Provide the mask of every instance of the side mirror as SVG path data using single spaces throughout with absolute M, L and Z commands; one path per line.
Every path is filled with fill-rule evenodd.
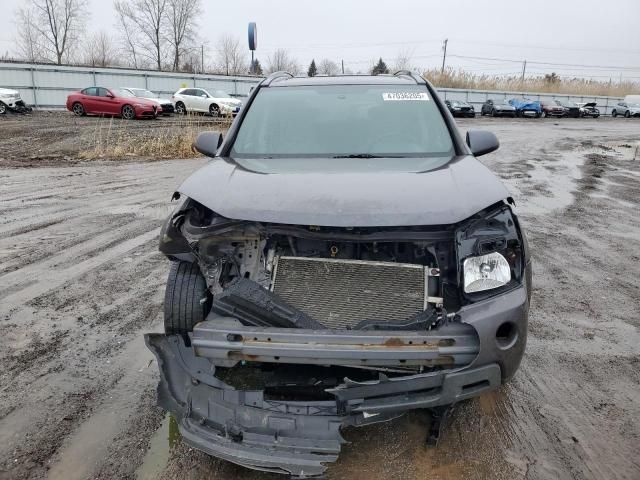
M 222 134 L 218 132 L 201 132 L 197 137 L 192 146 L 194 150 L 204 155 L 212 158 L 215 157 L 216 153 L 218 149 L 222 144 L 223 138 Z
M 481 130 L 469 130 L 466 135 L 466 143 L 470 148 L 473 155 L 477 157 L 483 155 L 493 152 L 499 148 L 499 142 L 496 136 L 492 132 Z
M 113 94 L 109 93 L 108 92 L 106 96 L 111 99 L 115 98 L 115 96 Z

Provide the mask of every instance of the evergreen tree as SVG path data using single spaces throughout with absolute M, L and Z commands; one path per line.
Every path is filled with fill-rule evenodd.
M 313 77 L 317 75 L 317 69 L 314 58 L 312 61 L 308 69 L 308 77 Z
M 389 70 L 387 66 L 384 61 L 380 58 L 378 63 L 373 67 L 372 71 L 372 75 L 387 74 L 389 73 Z
M 255 75 L 262 76 L 263 74 L 263 70 L 260 63 L 258 59 L 256 58 L 254 61 L 253 69 L 252 73 Z

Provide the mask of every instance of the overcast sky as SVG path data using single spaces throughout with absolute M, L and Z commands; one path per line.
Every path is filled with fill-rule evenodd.
M 366 71 L 373 60 L 381 56 L 390 66 L 401 51 L 410 54 L 413 65 L 419 69 L 441 66 L 442 58 L 442 40 L 449 38 L 447 64 L 478 73 L 519 73 L 524 59 L 528 61 L 527 72 L 532 74 L 552 72 L 603 79 L 610 77 L 640 80 L 640 0 L 449 0 L 443 1 L 403 0 L 203 0 L 204 11 L 200 21 L 200 31 L 207 54 L 212 56 L 217 39 L 224 33 L 236 35 L 246 44 L 248 21 L 257 21 L 259 40 L 257 55 L 263 65 L 275 48 L 285 48 L 305 66 L 313 59 L 328 58 L 338 63 L 344 59 L 345 66 L 355 72 Z M 90 0 L 92 13 L 88 23 L 88 31 L 107 30 L 116 35 L 113 9 L 111 0 Z M 7 28 L 6 20 L 0 32 L 0 52 L 12 51 L 15 28 Z M 3 14 L 25 4 L 26 0 L 0 0 L 4 19 L 16 17 Z

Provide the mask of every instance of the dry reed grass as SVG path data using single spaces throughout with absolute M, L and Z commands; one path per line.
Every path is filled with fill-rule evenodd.
M 437 87 L 446 88 L 466 88 L 484 90 L 503 90 L 516 92 L 551 93 L 581 95 L 607 96 L 622 97 L 629 94 L 640 93 L 640 83 L 627 81 L 618 82 L 600 81 L 580 78 L 566 79 L 557 77 L 553 80 L 547 79 L 543 76 L 537 77 L 526 77 L 523 82 L 519 76 L 500 76 L 470 73 L 463 70 L 445 69 L 444 73 L 437 69 L 432 69 L 423 73 L 423 77 L 427 79 Z
M 145 120 L 129 121 L 117 118 L 96 122 L 90 147 L 80 152 L 79 157 L 89 160 L 100 159 L 121 159 L 130 157 L 156 159 L 190 158 L 201 155 L 192 150 L 191 146 L 199 132 L 213 130 L 226 133 L 231 123 L 231 119 L 222 119 L 218 122 L 214 122 L 210 117 L 189 114 L 185 116 L 176 116 L 154 120 Z

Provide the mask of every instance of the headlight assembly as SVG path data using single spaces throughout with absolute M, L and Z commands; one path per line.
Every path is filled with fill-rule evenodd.
M 458 261 L 458 275 L 457 280 L 459 289 L 466 301 L 474 302 L 507 290 L 521 284 L 524 279 L 523 275 L 526 261 L 525 255 L 524 234 L 520 231 L 517 220 L 509 205 L 503 204 L 481 212 L 459 226 L 456 231 L 456 253 Z
M 464 278 L 464 291 L 467 293 L 473 293 L 492 289 L 504 286 L 511 280 L 511 268 L 504 256 L 499 253 L 496 252 L 485 255 L 470 257 L 464 260 L 463 268 Z

